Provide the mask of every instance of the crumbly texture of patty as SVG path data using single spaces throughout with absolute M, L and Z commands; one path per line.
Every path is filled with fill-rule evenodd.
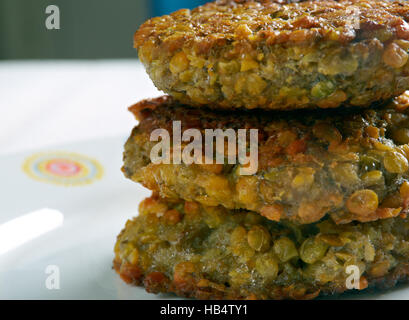
M 213 206 L 221 205 L 230 209 L 245 209 L 257 212 L 273 221 L 288 220 L 299 223 L 310 223 L 318 221 L 328 214 L 338 225 L 354 221 L 366 222 L 406 214 L 409 206 L 409 108 L 409 96 L 403 95 L 388 104 L 370 109 L 350 108 L 334 110 L 281 112 L 258 112 L 252 111 L 231 113 L 222 111 L 214 111 L 202 108 L 197 109 L 179 104 L 169 97 L 143 101 L 130 108 L 141 122 L 133 131 L 125 146 L 123 173 L 129 178 L 160 194 L 163 198 L 182 199 Z M 153 147 L 159 143 L 150 141 L 151 133 L 157 129 L 165 129 L 173 140 L 172 129 L 174 121 L 180 121 L 182 133 L 189 129 L 198 129 L 204 138 L 206 129 L 233 129 L 237 135 L 238 129 L 258 129 L 258 171 L 252 175 L 241 175 L 240 170 L 246 166 L 228 163 L 228 145 L 222 150 L 215 150 L 213 164 L 172 164 L 152 163 L 150 155 Z M 224 152 L 224 164 L 216 164 L 217 152 Z M 182 152 L 189 143 L 185 142 L 182 146 Z
M 181 10 L 166 16 L 154 18 L 143 24 L 135 35 L 135 46 L 138 50 L 140 59 L 157 87 L 182 102 L 198 106 L 209 105 L 214 108 L 257 108 L 272 109 L 333 108 L 341 105 L 366 106 L 375 101 L 384 100 L 399 95 L 409 88 L 409 65 L 408 61 L 409 39 L 409 4 L 405 1 L 356 0 L 326 1 L 310 1 L 299 3 L 279 4 L 274 1 L 237 1 L 225 0 L 207 4 L 194 10 Z
M 249 211 L 231 211 L 221 207 L 206 207 L 194 202 L 169 202 L 154 196 L 143 201 L 140 206 L 140 216 L 127 222 L 125 228 L 118 237 L 115 247 L 114 268 L 125 282 L 145 287 L 148 292 L 155 293 L 173 292 L 180 296 L 204 299 L 311 299 L 321 295 L 340 293 L 347 291 L 348 266 L 355 266 L 357 284 L 360 290 L 376 286 L 385 288 L 392 287 L 400 280 L 407 280 L 409 273 L 409 219 L 394 218 L 368 223 L 353 223 L 346 225 L 336 225 L 329 219 L 316 224 L 299 226 L 289 223 L 275 223 Z

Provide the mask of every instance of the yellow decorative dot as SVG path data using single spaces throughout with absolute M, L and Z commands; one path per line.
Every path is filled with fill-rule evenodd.
M 35 154 L 27 158 L 24 162 L 22 168 L 25 173 L 31 178 L 41 182 L 49 183 L 62 186 L 81 186 L 90 184 L 102 178 L 103 174 L 103 166 L 96 160 L 80 154 L 65 152 L 45 152 Z

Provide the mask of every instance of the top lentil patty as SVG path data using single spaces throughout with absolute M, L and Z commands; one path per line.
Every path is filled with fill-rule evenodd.
M 257 212 L 271 220 L 288 220 L 300 223 L 314 223 L 329 214 L 337 224 L 344 224 L 354 220 L 363 222 L 392 217 L 407 213 L 409 206 L 409 96 L 402 95 L 391 103 L 369 109 L 351 108 L 339 108 L 335 110 L 317 110 L 289 112 L 236 111 L 234 115 L 227 111 L 192 108 L 178 103 L 168 96 L 153 100 L 143 101 L 131 108 L 140 121 L 125 146 L 123 170 L 126 176 L 167 198 L 199 202 L 208 206 L 221 205 L 230 209 L 245 209 Z M 240 175 L 241 165 L 227 164 L 227 148 L 216 152 L 224 152 L 225 164 L 155 164 L 151 162 L 150 155 L 152 149 L 158 142 L 150 142 L 151 133 L 156 129 L 167 129 L 172 140 L 173 121 L 180 121 L 182 132 L 191 128 L 198 129 L 203 136 L 207 129 L 258 129 L 258 171 L 253 175 Z M 188 143 L 182 144 L 182 150 Z
M 197 106 L 208 105 L 214 108 L 261 108 L 268 109 L 333 108 L 341 105 L 366 106 L 375 101 L 384 100 L 399 95 L 409 88 L 409 66 L 408 62 L 409 38 L 409 4 L 405 1 L 346 0 L 336 1 L 315 1 L 281 4 L 276 1 L 239 1 L 225 0 L 207 4 L 192 10 L 180 10 L 170 15 L 154 18 L 143 24 L 135 35 L 135 46 L 139 51 L 139 56 L 156 86 L 182 102 Z

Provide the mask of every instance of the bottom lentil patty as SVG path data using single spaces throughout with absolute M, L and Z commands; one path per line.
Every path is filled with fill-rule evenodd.
M 155 293 L 171 292 L 181 296 L 203 299 L 311 299 L 321 295 L 340 293 L 347 291 L 346 285 L 348 276 L 346 267 L 353 265 L 359 268 L 360 275 L 359 288 L 377 287 L 388 288 L 400 281 L 409 279 L 409 219 L 401 217 L 381 220 L 374 222 L 337 225 L 330 219 L 307 225 L 297 225 L 287 222 L 281 223 L 271 221 L 257 214 L 246 210 L 234 211 L 219 207 L 208 207 L 192 202 L 163 200 L 155 195 L 141 202 L 139 216 L 127 222 L 125 229 L 119 234 L 115 248 L 114 267 L 124 281 L 130 284 L 144 286 L 148 292 Z

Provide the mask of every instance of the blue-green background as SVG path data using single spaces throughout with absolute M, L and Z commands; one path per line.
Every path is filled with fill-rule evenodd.
M 150 17 L 166 14 L 181 8 L 193 8 L 208 1 L 201 0 L 73 0 L 0 0 L 0 59 L 90 59 L 113 58 L 131 58 L 137 56 L 133 47 L 133 35 L 140 24 Z M 56 5 L 60 8 L 61 22 L 61 30 L 47 30 L 45 26 L 46 13 L 45 8 L 49 5 Z

